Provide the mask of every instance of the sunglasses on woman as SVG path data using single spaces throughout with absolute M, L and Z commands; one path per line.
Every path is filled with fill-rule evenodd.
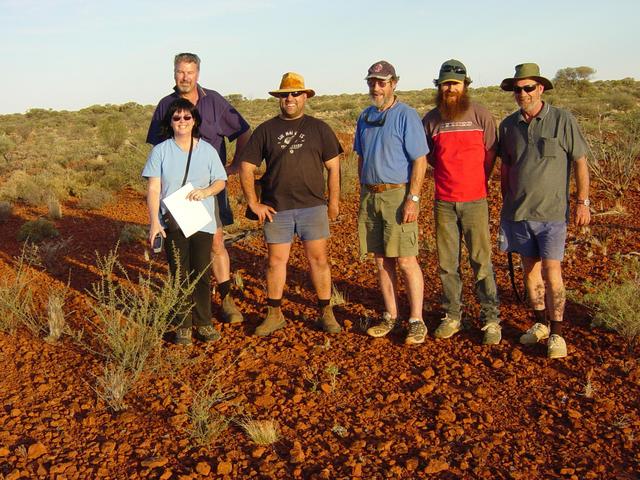
M 188 114 L 180 116 L 181 115 L 175 115 L 172 117 L 172 121 L 174 122 L 178 122 L 182 120 L 186 121 L 190 121 L 193 117 L 190 115 Z

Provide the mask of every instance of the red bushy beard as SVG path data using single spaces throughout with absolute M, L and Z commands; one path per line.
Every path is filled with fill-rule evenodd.
M 446 121 L 452 121 L 457 119 L 469 109 L 470 103 L 470 98 L 468 92 L 466 85 L 462 93 L 446 92 L 439 88 L 438 89 L 436 97 L 436 104 L 442 119 Z

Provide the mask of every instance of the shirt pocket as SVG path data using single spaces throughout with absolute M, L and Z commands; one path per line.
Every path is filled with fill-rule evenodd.
M 541 157 L 545 158 L 554 157 L 558 156 L 561 150 L 558 138 L 544 138 L 544 137 L 540 139 L 540 153 Z

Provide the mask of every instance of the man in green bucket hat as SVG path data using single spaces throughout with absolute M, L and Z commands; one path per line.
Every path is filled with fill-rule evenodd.
M 498 156 L 502 159 L 501 176 L 503 203 L 501 215 L 500 246 L 503 251 L 517 252 L 522 256 L 527 293 L 534 311 L 535 324 L 520 337 L 521 344 L 534 344 L 547 338 L 547 357 L 560 358 L 567 356 L 567 346 L 562 334 L 562 324 L 565 302 L 565 292 L 561 269 L 570 208 L 569 189 L 570 171 L 575 171 L 576 197 L 574 203 L 573 221 L 576 226 L 588 225 L 590 221 L 589 176 L 586 158 L 588 147 L 575 119 L 568 111 L 553 106 L 542 100 L 543 92 L 553 88 L 552 82 L 541 75 L 536 63 L 524 63 L 516 66 L 514 77 L 502 80 L 502 90 L 513 92 L 515 101 L 520 108 L 502 121 L 499 127 L 499 141 Z

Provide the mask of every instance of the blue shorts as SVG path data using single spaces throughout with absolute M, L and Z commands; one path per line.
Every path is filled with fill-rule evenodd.
M 516 252 L 525 257 L 556 260 L 562 260 L 564 255 L 564 250 L 567 232 L 567 224 L 563 222 L 515 221 L 502 220 L 500 227 L 500 233 L 499 237 L 500 249 L 507 252 L 511 251 Z
M 329 224 L 326 204 L 321 206 L 280 211 L 273 215 L 273 221 L 269 223 L 268 218 L 264 224 L 264 234 L 266 243 L 272 244 L 285 243 L 292 243 L 295 233 L 303 241 L 308 241 L 329 238 Z

